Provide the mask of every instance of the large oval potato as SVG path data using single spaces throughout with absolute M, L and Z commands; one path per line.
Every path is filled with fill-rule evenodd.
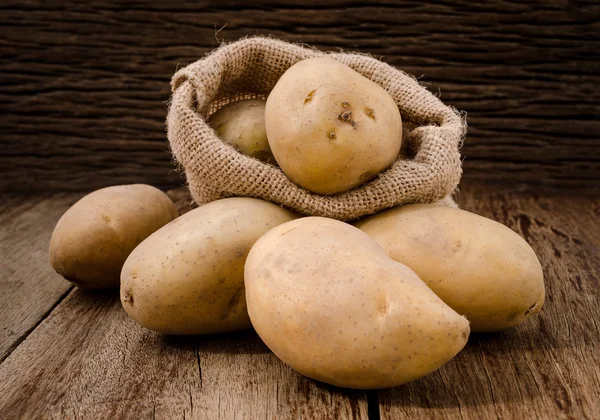
M 472 331 L 485 332 L 502 330 L 519 324 L 539 311 L 543 305 L 545 293 L 542 268 L 534 252 L 524 239 L 507 227 L 490 219 L 459 209 L 423 204 L 417 204 L 391 209 L 370 217 L 355 225 L 382 245 L 391 258 L 408 266 L 416 272 L 440 298 L 455 310 L 469 319 Z
M 251 325 L 247 314 L 244 290 L 244 264 L 250 248 L 259 237 L 275 226 L 293 219 L 293 214 L 272 203 L 252 198 L 230 198 L 213 202 L 192 210 L 156 232 L 139 245 L 131 254 L 124 265 L 121 276 L 121 302 L 128 315 L 143 327 L 167 334 L 207 334 L 249 328 Z
M 287 70 L 279 80 L 268 97 L 265 112 L 265 121 L 268 140 L 276 160 L 287 176 L 300 186 L 315 193 L 328 195 L 343 192 L 369 181 L 391 165 L 398 157 L 402 141 L 402 127 L 400 113 L 393 99 L 384 89 L 347 66 L 329 57 L 317 57 L 298 62 Z
M 467 341 L 470 323 L 445 304 L 407 267 L 390 259 L 379 245 L 355 227 L 336 220 L 318 217 L 307 217 L 280 225 L 261 237 L 250 251 L 245 268 L 246 295 L 249 313 L 253 326 L 266 344 L 280 359 L 305 376 L 338 386 L 367 389 L 396 386 L 420 377 L 442 366 L 461 350 Z
M 242 153 L 268 163 L 275 163 L 267 138 L 265 126 L 265 100 L 259 99 L 247 99 L 230 103 L 222 107 L 209 117 L 208 121 L 211 126 L 225 143 L 229 144 Z
M 152 233 L 177 217 L 178 213 L 173 203 L 165 193 L 151 186 L 140 184 L 107 187 L 90 193 L 77 202 L 65 212 L 58 222 L 51 237 L 49 253 L 52 267 L 65 278 L 81 288 L 91 289 L 118 288 L 121 269 L 130 252 L 141 242 Z

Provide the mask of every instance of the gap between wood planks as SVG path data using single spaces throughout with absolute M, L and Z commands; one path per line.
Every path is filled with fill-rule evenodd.
M 93 418 L 106 410 L 131 415 L 130 402 L 140 400 L 139 388 L 155 402 L 140 411 L 156 418 L 179 415 L 191 416 L 217 409 L 233 414 L 248 405 L 261 412 L 292 416 L 314 407 L 310 413 L 333 417 L 335 413 L 364 418 L 462 417 L 466 419 L 488 419 L 524 416 L 535 418 L 599 417 L 600 411 L 594 397 L 598 392 L 599 367 L 593 363 L 598 350 L 598 310 L 599 232 L 600 201 L 596 198 L 557 195 L 550 197 L 530 191 L 498 193 L 468 185 L 461 188 L 460 202 L 463 207 L 503 222 L 526 238 L 537 252 L 544 268 L 548 290 L 547 304 L 541 314 L 523 326 L 498 334 L 472 334 L 466 349 L 436 373 L 404 386 L 387 390 L 355 393 L 337 390 L 299 376 L 277 360 L 251 331 L 219 337 L 164 338 L 143 330 L 130 321 L 122 311 L 117 296 L 87 295 L 55 281 L 46 271 L 50 269 L 41 250 L 47 250 L 47 240 L 56 220 L 77 196 L 58 196 L 49 200 L 15 201 L 22 212 L 7 209 L 1 214 L 15 226 L 12 235 L 30 233 L 37 241 L 21 241 L 12 236 L 12 254 L 4 252 L 2 257 L 19 258 L 26 264 L 6 266 L 15 269 L 23 265 L 31 266 L 30 271 L 14 273 L 11 278 L 25 277 L 43 291 L 43 283 L 51 283 L 60 290 L 56 297 L 24 331 L 18 345 L 11 345 L 11 354 L 0 365 L 0 376 L 6 377 L 4 397 L 0 396 L 0 414 L 4 403 L 20 414 L 32 410 L 59 410 L 57 415 L 70 416 L 71 409 Z M 189 209 L 189 196 L 170 193 L 182 209 Z M 54 375 L 58 375 L 58 383 L 47 383 Z M 1 313 L 12 302 L 2 302 Z M 20 396 L 31 395 L 31 400 L 18 400 Z M 147 364 L 156 366 L 145 373 Z
M 83 194 L 67 194 L 41 195 L 33 197 L 18 195 L 6 195 L 0 206 L 0 282 L 2 286 L 0 297 L 0 359 L 4 360 L 25 337 L 37 326 L 66 295 L 72 287 L 50 268 L 48 256 L 48 246 L 53 228 L 61 214 Z
M 109 412 L 118 417 L 137 415 L 160 418 L 197 416 L 208 412 L 228 414 L 242 413 L 249 407 L 259 416 L 293 417 L 296 412 L 312 417 L 335 418 L 341 417 L 368 418 L 366 397 L 363 392 L 342 392 L 314 382 L 295 373 L 281 363 L 264 345 L 252 330 L 227 335 L 190 337 L 165 337 L 140 328 L 125 315 L 116 293 L 86 293 L 69 286 L 24 332 L 0 366 L 0 418 L 33 417 L 49 412 L 58 417 L 80 417 L 97 418 Z M 10 256 L 14 266 L 31 266 L 26 280 L 30 282 L 40 281 L 59 289 L 69 284 L 52 272 L 47 259 L 47 250 L 50 234 L 58 218 L 80 195 L 69 194 L 67 199 L 33 199 L 35 204 L 20 207 L 24 210 L 14 224 L 16 228 L 11 237 L 28 235 L 36 241 L 19 241 L 16 255 Z M 189 195 L 171 191 L 171 196 L 182 213 L 190 209 Z M 19 276 L 9 270 L 1 276 L 18 283 Z M 35 301 L 35 294 L 24 298 L 26 302 Z M 134 414 L 133 400 L 141 406 Z M 0 315 L 10 302 L 0 305 Z
M 367 391 L 367 402 L 368 416 L 369 420 L 377 420 L 381 419 L 380 412 L 379 391 L 375 390 Z
M 43 322 L 62 301 L 73 291 L 74 287 L 70 287 L 63 295 L 59 297 L 55 304 L 51 306 L 37 322 L 22 335 L 12 344 L 8 348 L 5 352 L 0 359 L 0 364 L 7 358 L 8 358 L 13 351 L 34 331 L 37 326 Z

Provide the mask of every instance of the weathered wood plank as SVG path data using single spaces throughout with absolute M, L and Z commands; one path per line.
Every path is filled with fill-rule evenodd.
M 70 284 L 52 270 L 48 258 L 48 245 L 54 226 L 64 211 L 79 198 L 81 194 L 62 194 L 54 196 L 32 197 L 5 196 L 0 204 L 0 359 L 1 362 L 10 352 L 66 294 L 71 288 Z
M 48 246 L 54 226 L 63 213 L 83 195 L 79 193 L 64 193 L 51 195 L 33 196 L 11 195 L 5 196 L 0 206 L 0 287 L 2 291 L 0 295 L 0 362 L 6 358 L 10 353 L 29 333 L 67 294 L 72 288 L 70 283 L 66 281 L 50 267 L 48 257 Z M 177 205 L 180 213 L 186 213 L 191 207 L 191 198 L 186 188 L 170 190 L 169 195 Z
M 115 293 L 93 294 L 74 290 L 38 328 L 0 366 L 0 418 L 35 418 L 41 416 L 82 419 L 121 418 L 297 418 L 366 418 L 366 399 L 362 392 L 343 393 L 317 384 L 296 374 L 278 360 L 252 331 L 233 334 L 186 338 L 162 336 L 141 328 L 126 316 Z
M 251 331 L 203 337 L 164 337 L 138 327 L 123 313 L 116 293 L 85 293 L 74 289 L 0 365 L 0 418 L 205 418 L 209 416 L 257 418 L 368 418 L 366 393 L 337 389 L 303 378 L 281 363 Z M 521 327 L 498 334 L 473 334 L 465 350 L 439 371 L 412 384 L 379 392 L 381 418 L 455 418 L 474 419 L 501 418 L 600 418 L 600 367 L 597 363 L 600 307 L 598 276 L 600 269 L 600 198 L 575 195 L 540 195 L 532 191 L 495 192 L 482 187 L 464 185 L 459 199 L 462 207 L 505 223 L 525 237 L 536 250 L 544 268 L 547 287 L 547 302 L 542 314 Z M 23 281 L 3 303 L 0 310 L 35 294 L 35 271 L 47 266 L 47 242 L 55 220 L 79 195 L 60 194 L 54 198 L 11 198 L 1 213 L 3 255 L 7 256 L 3 281 Z M 7 320 L 26 333 L 50 309 L 46 307 L 32 322 L 27 315 L 39 309 L 33 303 L 23 312 L 3 312 L 0 320 Z M 183 211 L 189 208 L 188 196 L 181 190 L 169 192 Z M 377 398 L 369 399 L 369 412 L 375 417 Z M 38 267 L 23 278 L 23 266 Z
M 443 101 L 469 113 L 470 132 L 464 147 L 466 173 L 469 179 L 525 182 L 540 185 L 587 189 L 598 186 L 600 178 L 600 149 L 596 147 L 600 128 L 599 56 L 600 8 L 596 2 L 530 1 L 437 2 L 383 1 L 374 5 L 358 0 L 315 0 L 293 5 L 271 0 L 259 0 L 247 5 L 227 0 L 218 3 L 175 1 L 161 4 L 147 0 L 87 2 L 65 1 L 58 3 L 10 0 L 0 5 L 0 56 L 0 102 L 2 109 L 0 148 L 0 190 L 87 190 L 114 183 L 147 182 L 165 186 L 183 183 L 171 164 L 164 128 L 170 78 L 174 71 L 218 46 L 218 40 L 233 41 L 245 35 L 273 35 L 286 40 L 309 43 L 323 49 L 345 49 L 371 53 L 419 77 L 432 92 L 441 93 Z
M 600 349 L 597 338 L 600 334 L 600 299 L 598 295 L 600 267 L 600 199 L 571 196 L 540 196 L 534 193 L 496 193 L 466 186 L 460 196 L 461 207 L 505 223 L 526 238 L 538 255 L 544 269 L 547 292 L 546 304 L 541 314 L 522 326 L 498 334 L 473 334 L 465 350 L 439 372 L 408 385 L 379 393 L 382 419 L 443 418 L 482 419 L 509 418 L 600 418 L 600 367 L 598 360 Z
M 367 401 L 365 392 L 340 391 L 314 382 L 295 373 L 276 358 L 252 331 L 203 337 L 166 337 L 143 329 L 130 320 L 122 309 L 116 292 L 87 293 L 74 289 L 0 365 L 0 418 L 72 418 L 79 419 L 132 418 L 352 418 L 367 418 Z M 22 280 L 19 271 L 5 273 L 8 282 L 22 281 L 21 289 L 12 291 L 12 299 L 32 302 L 26 309 L 33 312 L 47 309 L 30 297 L 43 275 L 48 268 L 47 243 L 54 224 L 43 222 L 37 225 L 35 218 L 42 212 L 37 200 L 24 201 L 20 208 L 27 215 L 16 225 L 19 241 L 2 242 L 2 246 L 21 250 L 5 256 L 9 263 L 17 267 L 25 263 L 40 268 Z M 2 313 L 2 322 L 9 322 L 20 331 L 29 328 L 28 313 L 10 311 Z M 47 219 L 55 221 L 57 211 L 65 210 L 65 199 L 60 196 L 54 206 L 45 199 L 43 209 L 55 209 Z M 189 197 L 180 190 L 169 192 L 183 211 L 189 208 Z M 36 235 L 44 246 L 32 251 L 27 239 Z M 8 215 L 0 220 L 3 228 L 12 222 Z M 6 210 L 17 220 L 19 208 Z

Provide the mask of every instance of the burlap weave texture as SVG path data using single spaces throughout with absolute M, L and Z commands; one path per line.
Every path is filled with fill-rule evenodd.
M 303 214 L 323 216 L 348 221 L 401 204 L 435 202 L 451 194 L 458 184 L 462 173 L 459 149 L 466 131 L 464 119 L 453 109 L 445 105 L 410 76 L 370 56 L 346 53 L 327 53 L 331 57 L 347 65 L 384 88 L 396 102 L 403 118 L 405 151 L 394 164 L 371 182 L 344 193 L 331 196 L 322 196 L 306 191 L 289 180 L 280 168 L 262 162 L 242 154 L 220 140 L 206 121 L 207 117 L 219 107 L 236 100 L 253 97 L 266 98 L 282 74 L 296 62 L 325 53 L 312 49 L 269 38 L 254 37 L 223 45 L 205 57 L 178 71 L 172 79 L 172 99 L 167 120 L 168 137 L 173 154 L 184 170 L 193 199 L 200 204 L 231 196 L 246 196 L 260 198 L 280 204 Z

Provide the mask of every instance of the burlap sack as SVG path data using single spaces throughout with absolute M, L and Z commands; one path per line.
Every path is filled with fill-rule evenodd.
M 289 180 L 280 168 L 259 161 L 244 155 L 222 142 L 205 119 L 218 108 L 235 100 L 254 97 L 266 98 L 282 74 L 296 62 L 325 53 L 319 51 L 269 38 L 254 37 L 223 45 L 207 56 L 178 71 L 171 81 L 173 95 L 167 120 L 168 136 L 173 154 L 183 168 L 194 200 L 200 204 L 231 196 L 244 196 L 255 197 L 281 204 L 302 214 L 323 216 L 344 220 L 351 220 L 397 205 L 416 202 L 437 202 L 455 190 L 462 174 L 459 148 L 466 131 L 466 124 L 459 114 L 419 85 L 414 78 L 370 56 L 344 53 L 328 53 L 330 57 L 340 61 L 381 86 L 394 98 L 400 110 L 406 134 L 404 152 L 392 166 L 371 182 L 347 192 L 332 196 L 320 196 L 304 190 Z

